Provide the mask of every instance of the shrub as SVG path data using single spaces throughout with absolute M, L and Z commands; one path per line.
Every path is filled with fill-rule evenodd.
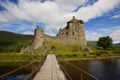
M 120 53 L 120 49 L 114 49 L 113 52 L 116 53 Z
M 84 58 L 86 55 L 87 54 L 83 54 Z
M 101 54 L 100 53 L 96 53 L 97 56 L 101 56 Z
M 55 50 L 56 49 L 54 45 L 50 48 L 53 50 Z
M 101 51 L 97 51 L 98 54 L 108 54 L 110 52 L 102 50 Z
M 78 55 L 74 53 L 73 56 L 75 57 L 79 56 Z

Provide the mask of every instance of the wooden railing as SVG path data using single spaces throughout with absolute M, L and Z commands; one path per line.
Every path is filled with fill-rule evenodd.
M 80 79 L 76 79 L 78 80 L 98 80 L 98 79 L 94 77 L 94 76 L 80 68 L 66 61 L 64 61 L 60 59 L 58 61 L 60 65 L 60 66 L 68 80 L 73 80 L 73 79 L 70 74 L 64 66 L 64 64 L 68 66 L 69 66 L 70 69 L 72 69 L 72 71 L 76 71 L 78 74 L 75 76 Z M 80 76 L 77 76 L 78 75 Z
M 31 62 L 19 68 L 13 70 L 4 74 L 0 76 L 0 80 L 6 80 L 7 77 L 23 69 L 28 67 L 29 66 L 35 63 L 37 61 L 31 61 Z M 32 79 L 40 69 L 42 65 L 46 58 L 46 56 L 44 56 L 40 61 L 39 59 L 39 63 L 40 63 L 36 69 L 35 67 L 34 71 L 33 69 L 29 76 L 22 80 L 32 80 Z M 32 67 L 33 66 L 31 66 L 31 67 Z
M 34 63 L 35 62 L 32 62 L 28 63 L 28 64 L 21 67 L 13 70 L 0 76 L 0 80 L 5 80 L 6 77 L 24 68 L 25 68 Z
M 38 73 L 42 66 L 46 58 L 46 55 L 41 61 L 38 67 L 33 70 L 28 77 L 23 80 L 32 80 L 37 73 Z

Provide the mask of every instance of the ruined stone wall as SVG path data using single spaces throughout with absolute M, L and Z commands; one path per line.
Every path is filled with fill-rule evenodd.
M 35 30 L 34 35 L 34 40 L 32 44 L 31 44 L 29 48 L 35 50 L 42 46 L 44 43 L 44 42 L 49 41 L 51 41 L 65 44 L 76 45 L 80 45 L 82 47 L 86 47 L 87 45 L 86 39 L 85 36 L 84 26 L 84 22 L 81 20 L 77 20 L 74 16 L 73 19 L 67 22 L 67 26 L 64 28 L 59 30 L 59 32 L 55 37 L 49 36 L 43 33 L 45 32 L 43 31 L 37 27 Z
M 77 20 L 74 16 L 73 19 L 67 22 L 67 26 L 64 28 L 59 30 L 59 34 L 58 32 L 57 36 L 53 37 L 47 35 L 43 36 L 45 37 L 45 41 L 51 41 L 65 44 L 69 44 L 74 45 L 74 44 L 82 46 L 87 46 L 85 35 L 84 28 L 84 24 L 82 20 Z
M 81 20 L 77 20 L 74 16 L 73 19 L 67 22 L 67 26 L 64 28 L 59 30 L 59 32 L 56 37 L 57 40 L 56 41 L 60 43 L 62 43 L 74 45 L 74 44 L 83 46 L 87 46 L 85 35 L 84 28 L 84 22 Z
M 51 36 L 44 34 L 44 41 L 51 41 L 55 42 L 56 41 L 56 37 Z
M 37 27 L 35 30 L 34 35 L 34 39 L 33 43 L 32 43 L 30 48 L 32 49 L 36 49 L 43 45 L 44 43 L 44 32 L 40 29 Z

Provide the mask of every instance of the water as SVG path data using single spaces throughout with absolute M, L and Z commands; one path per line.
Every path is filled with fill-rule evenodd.
M 39 63 L 40 62 L 36 62 L 32 64 L 14 73 L 6 77 L 5 80 L 23 80 L 28 77 L 29 77 L 31 72 L 36 68 L 38 67 Z M 0 62 L 0 75 L 4 74 L 18 68 L 23 66 L 31 62 L 26 61 L 24 62 Z M 31 78 L 31 80 L 32 80 L 32 79 Z
M 112 58 L 110 59 L 94 60 L 86 60 L 72 61 L 68 61 L 72 64 L 80 68 L 96 77 L 99 80 L 120 80 L 120 59 Z M 32 71 L 33 70 L 37 67 L 39 63 L 37 62 L 33 64 L 13 74 L 7 77 L 6 76 L 6 80 L 22 80 L 27 77 L 29 76 Z M 0 75 L 4 74 L 5 73 L 13 70 L 29 63 L 30 62 L 0 62 Z M 66 70 L 72 78 L 74 80 L 81 80 L 80 76 L 81 76 L 80 72 L 77 70 L 66 64 L 65 63 L 64 61 L 63 63 L 62 63 Z M 93 80 L 89 78 L 90 77 L 84 76 L 85 77 L 84 80 Z
M 92 61 L 90 64 L 90 71 L 88 71 L 99 79 L 102 80 L 120 80 L 120 59 L 110 59 L 110 60 L 96 61 Z M 94 66 L 95 64 L 95 68 Z
M 1 75 L 13 70 L 22 66 L 29 63 L 30 62 L 0 62 L 0 75 Z
M 69 63 L 71 63 L 76 66 L 91 74 L 99 80 L 120 80 L 120 59 L 112 58 L 110 59 L 95 60 L 88 60 L 84 61 L 86 60 L 73 61 L 69 61 Z M 66 70 L 72 78 L 74 80 L 81 80 L 80 77 L 80 72 L 77 70 L 71 67 L 64 62 L 62 63 Z M 86 78 L 83 80 L 93 80 L 90 78 Z M 83 76 L 86 77 L 88 76 Z

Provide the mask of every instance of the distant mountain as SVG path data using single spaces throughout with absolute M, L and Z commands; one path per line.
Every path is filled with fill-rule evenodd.
M 87 41 L 88 48 L 89 47 L 96 47 L 96 45 L 97 41 Z M 116 43 L 118 44 L 113 44 L 114 48 L 120 48 L 120 43 Z
M 117 43 L 115 44 L 114 45 L 115 48 L 120 48 L 120 43 Z
M 96 47 L 96 45 L 97 41 L 87 41 L 88 48 L 89 47 Z
M 23 46 L 27 46 L 28 45 L 32 42 L 33 38 L 33 35 L 28 35 L 18 34 L 11 32 L 4 31 L 0 31 L 0 52 L 15 52 L 20 50 Z

